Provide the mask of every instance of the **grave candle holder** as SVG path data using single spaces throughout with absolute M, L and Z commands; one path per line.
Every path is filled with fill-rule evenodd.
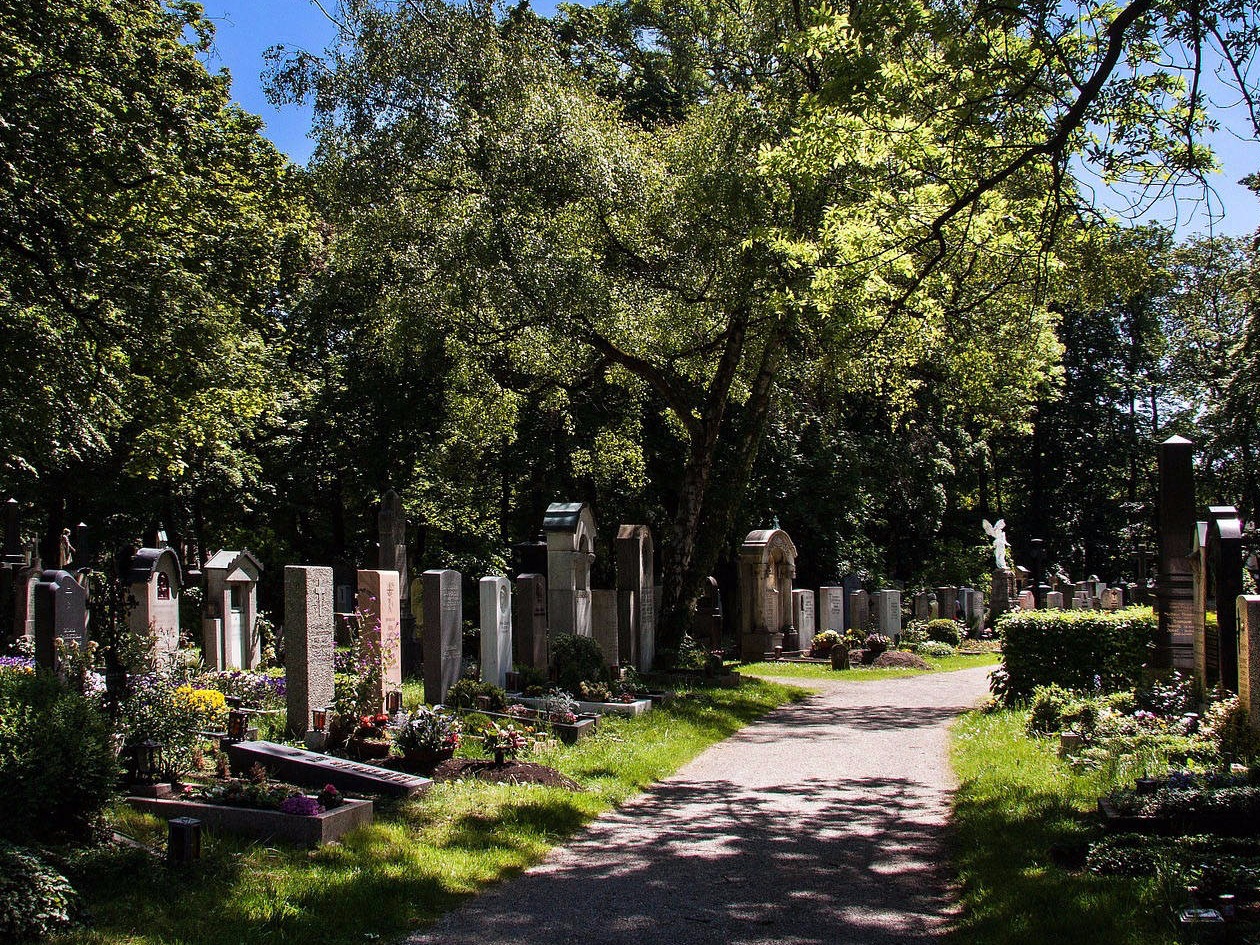
M 228 712 L 227 733 L 227 741 L 232 742 L 244 741 L 246 737 L 248 724 L 248 715 L 240 709 L 234 709 Z
M 312 730 L 319 732 L 325 732 L 327 725 L 327 717 L 328 713 L 326 708 L 312 709 Z
M 189 863 L 199 860 L 201 855 L 201 820 L 189 817 L 177 817 L 168 821 L 168 861 L 172 863 Z
M 130 754 L 131 762 L 128 776 L 130 783 L 140 785 L 152 785 L 157 783 L 160 769 L 160 758 L 163 748 L 162 744 L 151 739 L 147 739 L 130 747 Z
M 402 707 L 402 695 L 401 691 L 393 690 L 386 693 L 385 698 L 385 709 L 386 713 L 392 716 L 400 711 Z

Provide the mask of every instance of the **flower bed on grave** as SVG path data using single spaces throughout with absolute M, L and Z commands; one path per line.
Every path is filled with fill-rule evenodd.
M 572 744 L 593 734 L 597 729 L 598 716 L 573 713 L 571 721 L 552 717 L 542 710 L 523 705 L 513 705 L 504 712 L 494 712 L 479 710 L 476 714 L 484 716 L 496 722 L 506 722 L 523 723 L 533 727 L 550 729 L 563 743 Z

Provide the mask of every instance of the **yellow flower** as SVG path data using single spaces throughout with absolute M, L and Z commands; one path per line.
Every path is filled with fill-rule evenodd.
M 184 684 L 175 691 L 174 699 L 177 704 L 191 710 L 201 717 L 207 719 L 214 719 L 226 712 L 226 705 L 225 696 L 217 690 L 205 689 L 194 689 L 190 684 Z

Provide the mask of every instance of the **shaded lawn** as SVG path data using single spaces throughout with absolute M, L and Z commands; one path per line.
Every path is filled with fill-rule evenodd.
M 807 697 L 805 690 L 750 679 L 737 689 L 697 689 L 670 706 L 634 719 L 605 718 L 595 736 L 532 758 L 555 767 L 584 785 L 582 794 L 537 786 L 497 785 L 471 781 L 434 785 L 422 798 L 403 802 L 378 802 L 376 823 L 351 833 L 341 842 L 312 851 L 247 842 L 227 835 L 203 837 L 203 860 L 189 867 L 172 867 L 142 851 L 111 846 L 77 854 L 70 863 L 71 880 L 84 895 L 92 917 L 92 926 L 55 938 L 64 945 L 232 945 L 239 943 L 355 943 L 398 936 L 434 919 L 488 884 L 519 873 L 595 816 L 673 772 L 710 744 L 723 739 L 776 706 Z M 155 847 L 165 846 L 165 823 L 120 806 L 111 815 L 116 828 Z
M 1177 940 L 1171 913 L 1181 893 L 1156 881 L 1099 876 L 1077 869 L 1070 856 L 1101 835 L 1094 811 L 1097 798 L 1111 788 L 1096 774 L 1077 775 L 1057 758 L 1054 739 L 1028 739 L 1023 732 L 1025 712 L 1006 710 L 989 714 L 969 713 L 953 728 L 952 763 L 961 783 L 954 799 L 951 823 L 951 850 L 960 883 L 961 910 L 948 939 L 952 945 L 1057 945 L 1170 945 Z

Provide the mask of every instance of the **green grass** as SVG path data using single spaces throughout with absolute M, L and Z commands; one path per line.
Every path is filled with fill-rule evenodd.
M 236 945 L 243 943 L 354 943 L 394 937 L 430 921 L 489 884 L 522 871 L 594 817 L 673 771 L 704 749 L 778 705 L 807 697 L 805 690 L 750 679 L 737 689 L 696 690 L 670 706 L 634 719 L 604 718 L 597 735 L 533 760 L 559 768 L 587 788 L 583 793 L 533 786 L 502 786 L 469 781 L 436 785 L 419 800 L 378 805 L 376 823 L 347 835 L 343 843 L 311 851 L 249 843 L 226 835 L 205 837 L 201 862 L 190 867 L 173 868 L 141 851 L 108 847 L 81 854 L 71 865 L 71 876 L 93 912 L 93 926 L 56 938 L 58 945 Z M 118 808 L 113 814 L 116 828 L 157 848 L 165 843 L 165 825 L 154 818 Z
M 770 661 L 753 663 L 739 666 L 738 671 L 743 675 L 798 679 L 824 679 L 832 681 L 864 681 L 913 676 L 935 671 L 950 671 L 981 666 L 996 666 L 1001 662 L 1000 654 L 991 653 L 972 655 L 955 655 L 943 658 L 924 657 L 932 667 L 931 671 L 905 668 L 890 669 L 858 668 L 842 671 L 833 670 L 829 665 Z
M 1093 812 L 1097 798 L 1111 788 L 1096 775 L 1077 775 L 1057 758 L 1051 739 L 1029 739 L 1023 734 L 1024 712 L 1003 711 L 990 714 L 970 713 L 953 730 L 952 760 L 961 785 L 955 797 L 952 821 L 953 856 L 960 880 L 962 909 L 949 940 L 957 945 L 1057 945 L 1168 945 L 1176 940 L 1171 911 L 1177 894 L 1154 879 L 1138 880 L 1099 876 L 1058 866 L 1051 850 L 1078 851 L 1100 834 Z

